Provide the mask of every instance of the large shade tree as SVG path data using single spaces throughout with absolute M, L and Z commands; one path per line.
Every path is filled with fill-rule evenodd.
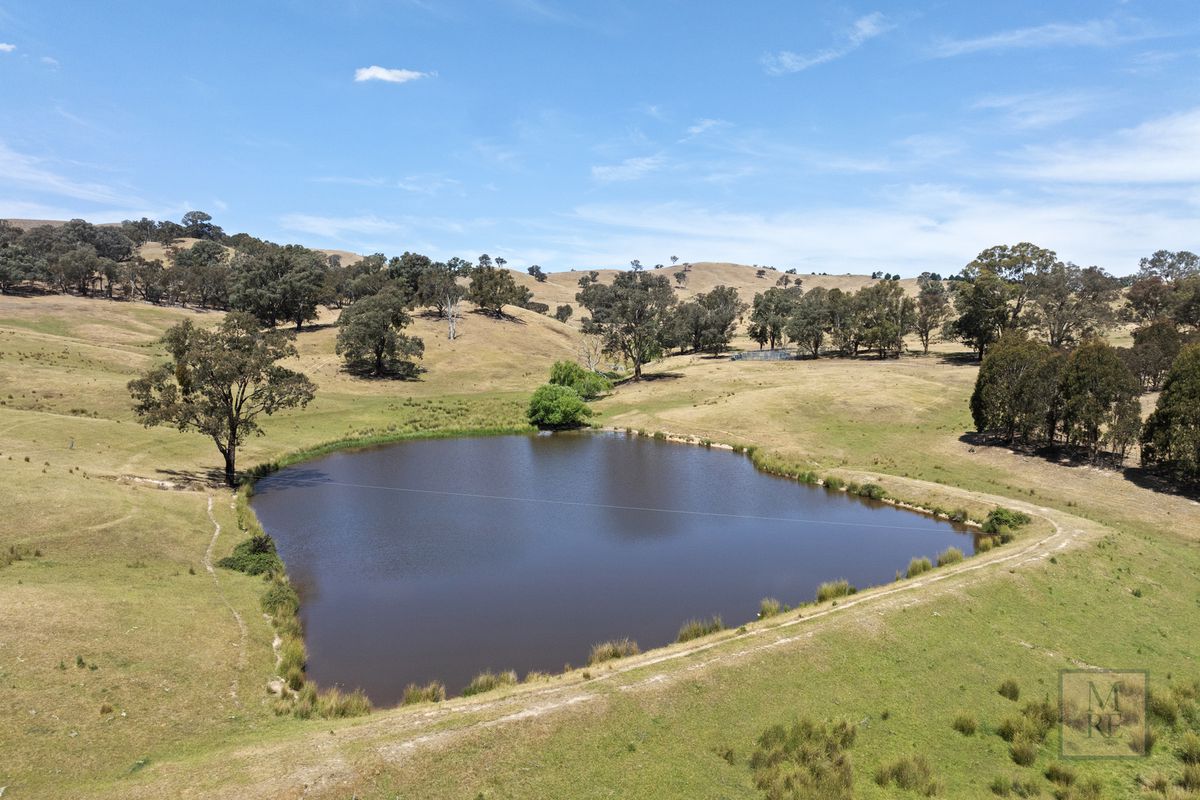
M 403 335 L 399 332 L 411 322 L 403 295 L 398 287 L 390 287 L 377 294 L 361 299 L 341 312 L 338 323 L 339 330 L 335 347 L 336 352 L 344 357 L 350 370 L 365 372 L 377 377 L 390 373 L 410 375 L 416 368 L 410 359 L 422 357 L 425 346 L 420 338 Z
M 1155 409 L 1146 422 L 1141 439 L 1143 465 L 1166 468 L 1178 477 L 1188 481 L 1200 481 L 1200 345 L 1191 345 L 1183 350 L 1173 364 L 1165 381 Z
M 675 301 L 675 295 L 666 276 L 638 270 L 617 273 L 612 284 L 588 283 L 576 296 L 577 301 L 590 312 L 591 317 L 585 320 L 582 327 L 585 334 L 597 334 L 602 337 L 605 351 L 622 358 L 633 366 L 633 379 L 640 379 L 643 365 L 662 353 L 665 328 L 670 320 L 670 313 Z
M 217 328 L 211 330 L 198 328 L 187 319 L 169 329 L 162 340 L 172 360 L 154 367 L 128 385 L 137 415 L 146 426 L 171 425 L 182 431 L 195 430 L 211 438 L 224 458 L 224 476 L 229 486 L 236 483 L 236 451 L 252 435 L 262 435 L 259 419 L 283 409 L 306 405 L 314 397 L 315 387 L 305 375 L 278 365 L 279 361 L 296 355 L 291 334 L 273 330 L 263 331 L 252 314 L 230 312 Z

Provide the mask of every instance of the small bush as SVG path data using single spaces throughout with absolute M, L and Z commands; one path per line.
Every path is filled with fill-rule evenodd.
M 771 798 L 820 798 L 824 800 L 849 800 L 852 796 L 853 775 L 848 749 L 853 745 L 856 733 L 855 726 L 844 721 L 833 724 L 816 724 L 803 719 L 789 726 L 777 725 L 767 729 L 759 738 L 749 761 L 755 786 Z
M 859 488 L 858 494 L 869 499 L 879 501 L 886 498 L 887 494 L 883 487 L 874 483 L 869 483 Z
M 1032 518 L 1026 513 L 1012 510 L 1001 507 L 995 507 L 988 515 L 983 524 L 983 531 L 990 534 L 1000 533 L 1003 528 L 1014 530 L 1028 524 Z
M 307 660 L 305 646 L 302 639 L 289 637 L 281 642 L 279 669 L 282 674 L 286 676 L 293 668 L 303 672 Z
M 1029 766 L 1033 764 L 1037 757 L 1038 751 L 1038 747 L 1037 743 L 1027 738 L 1019 737 L 1010 744 L 1010 756 L 1015 764 L 1022 766 Z
M 640 653 L 637 643 L 627 638 L 598 643 L 592 647 L 588 663 L 590 667 L 607 661 L 635 655 Z
M 969 519 L 969 512 L 964 508 L 960 507 L 957 508 L 949 514 L 949 519 L 954 522 L 963 523 L 967 522 Z
M 777 615 L 782 612 L 783 606 L 780 601 L 774 598 L 769 597 L 761 599 L 757 619 L 763 619 Z
M 912 578 L 933 569 L 933 565 L 928 558 L 921 557 L 911 559 L 906 572 L 906 578 Z
M 724 629 L 722 618 L 718 615 L 706 620 L 689 620 L 680 628 L 677 638 L 677 642 L 686 642 Z
M 612 386 L 611 382 L 601 375 L 587 370 L 577 363 L 570 361 L 559 361 L 552 366 L 548 383 L 552 385 L 564 386 L 575 390 L 578 395 L 585 400 L 592 400 L 611 390 Z
M 1149 713 L 1170 727 L 1175 727 L 1180 713 L 1180 707 L 1173 694 L 1151 691 L 1147 699 Z
M 997 538 L 993 536 L 981 536 L 976 543 L 975 552 L 978 554 L 986 553 L 999 544 Z
M 260 601 L 264 611 L 273 617 L 281 617 L 294 616 L 299 609 L 299 598 L 295 590 L 285 578 L 275 577 L 270 582 L 267 590 Z
M 891 783 L 904 790 L 915 791 L 928 797 L 941 793 L 941 786 L 934 776 L 933 771 L 924 755 L 915 755 L 901 758 L 888 765 L 880 765 L 875 772 L 874 780 L 879 786 L 884 787 Z
M 965 736 L 971 736 L 975 734 L 977 730 L 977 723 L 975 717 L 968 713 L 961 713 L 955 717 L 952 725 L 953 729 Z
M 281 572 L 283 565 L 277 554 L 275 543 L 267 533 L 253 535 L 236 545 L 231 555 L 219 560 L 217 566 L 253 575 Z
M 593 413 L 578 393 L 571 387 L 547 384 L 536 389 L 530 402 L 527 413 L 530 423 L 540 428 L 549 429 L 558 429 L 578 427 L 584 424 Z
M 1008 678 L 1001 683 L 997 690 L 1000 695 L 1014 702 L 1018 700 L 1020 695 L 1020 690 L 1016 681 L 1012 678 Z
M 489 671 L 484 671 L 475 677 L 462 692 L 463 696 L 470 696 L 490 691 L 503 686 L 515 685 L 518 681 L 516 673 L 512 670 L 496 674 Z
M 963 562 L 964 556 L 961 550 L 953 546 L 939 554 L 937 561 L 937 567 L 943 567 Z
M 823 481 L 825 488 L 834 491 L 838 491 L 844 488 L 846 484 L 844 480 L 835 476 L 826 476 Z
M 414 683 L 408 684 L 404 690 L 402 704 L 407 705 L 429 702 L 440 702 L 446 700 L 446 693 L 444 685 L 439 681 L 434 680 L 423 686 L 419 686 Z
M 818 603 L 833 599 L 851 595 L 858 591 L 845 579 L 840 579 L 836 581 L 824 582 L 819 585 L 816 594 L 816 600 Z

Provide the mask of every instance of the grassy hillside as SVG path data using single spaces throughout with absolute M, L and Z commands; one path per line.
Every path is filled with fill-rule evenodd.
M 218 454 L 201 436 L 138 426 L 131 413 L 124 383 L 163 354 L 155 340 L 169 324 L 189 316 L 205 325 L 220 315 L 69 297 L 0 298 L 0 475 L 7 503 L 0 552 L 14 546 L 27 557 L 0 568 L 1 783 L 12 797 L 256 796 L 261 797 L 760 797 L 746 762 L 763 729 L 801 716 L 855 721 L 859 734 L 851 753 L 859 798 L 905 796 L 872 781 L 875 766 L 913 752 L 929 757 L 948 797 L 989 797 L 992 778 L 1019 775 L 1052 789 L 1040 773 L 1056 758 L 1053 733 L 1030 768 L 1016 766 L 995 729 L 1028 699 L 1054 698 L 1060 668 L 1098 665 L 1149 669 L 1156 692 L 1200 678 L 1200 506 L 1185 498 L 1151 492 L 1113 472 L 1055 464 L 964 440 L 974 367 L 945 353 L 884 362 L 832 360 L 764 364 L 682 356 L 653 365 L 659 379 L 621 388 L 597 405 L 601 424 L 759 445 L 765 458 L 856 480 L 875 479 L 897 496 L 981 513 L 999 502 L 1040 515 L 1026 537 L 951 572 L 940 571 L 824 606 L 596 669 L 441 705 L 379 711 L 364 720 L 301 721 L 273 716 L 265 686 L 273 671 L 272 632 L 259 610 L 260 580 L 207 567 L 240 539 L 229 493 L 207 481 Z M 521 423 L 524 402 L 555 359 L 574 355 L 576 332 L 544 316 L 519 311 L 515 322 L 468 314 L 452 344 L 437 321 L 418 317 L 415 333 L 426 339 L 428 371 L 415 382 L 363 381 L 339 371 L 329 319 L 298 337 L 298 364 L 320 387 L 313 406 L 272 419 L 241 456 L 245 466 L 336 438 Z M 1151 758 L 1076 765 L 1104 781 L 1104 797 L 1139 797 L 1138 776 L 1182 774 L 1174 752 L 1187 722 L 1164 726 Z M 696 265 L 691 281 L 733 284 L 749 267 Z M 967 738 L 950 727 L 960 711 L 976 715 L 980 731 Z M 1021 704 L 1001 698 L 995 687 L 1010 676 L 1022 686 Z M 574 280 L 553 274 L 547 282 L 573 295 Z

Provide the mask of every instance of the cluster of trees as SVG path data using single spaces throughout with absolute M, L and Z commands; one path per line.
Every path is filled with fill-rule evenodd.
M 759 344 L 773 349 L 786 342 L 796 343 L 802 351 L 816 357 L 829 350 L 848 356 L 856 356 L 862 351 L 875 352 L 881 357 L 898 354 L 903 348 L 903 337 L 920 330 L 924 341 L 928 343 L 929 315 L 945 307 L 945 290 L 941 282 L 923 279 L 921 299 L 917 301 L 906 295 L 899 283 L 889 280 L 881 281 L 852 292 L 818 287 L 805 293 L 799 280 L 786 287 L 774 287 L 755 296 L 750 317 L 749 336 Z M 941 306 L 933 305 L 928 298 L 940 298 Z
M 1106 451 L 1123 459 L 1131 446 L 1140 440 L 1142 465 L 1162 469 L 1180 480 L 1200 481 L 1200 343 L 1183 347 L 1166 371 L 1156 408 L 1143 426 L 1139 398 L 1145 386 L 1115 347 L 1094 338 L 1071 351 L 1056 349 L 1018 333 L 1003 337 L 984 358 L 971 400 L 971 411 L 977 430 L 1001 436 L 1005 441 L 1037 446 L 1061 444 L 1083 451 L 1094 460 Z
M 733 287 L 720 286 L 680 304 L 666 276 L 645 271 L 636 267 L 632 270 L 618 273 L 611 284 L 600 283 L 595 270 L 581 277 L 576 299 L 591 315 L 582 319 L 583 334 L 597 337 L 604 352 L 631 365 L 635 380 L 641 377 L 643 365 L 672 348 L 678 348 L 681 353 L 696 352 L 719 354 L 728 349 L 738 323 L 747 308 Z

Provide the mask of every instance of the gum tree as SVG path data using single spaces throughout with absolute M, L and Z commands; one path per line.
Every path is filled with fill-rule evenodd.
M 301 373 L 279 366 L 277 362 L 296 355 L 292 334 L 273 330 L 262 331 L 253 314 L 231 313 L 213 330 L 200 329 L 186 320 L 169 329 L 162 340 L 172 360 L 159 365 L 128 384 L 136 413 L 146 427 L 170 424 L 182 431 L 195 430 L 211 438 L 224 458 L 226 484 L 236 485 L 236 450 L 252 435 L 263 435 L 258 420 L 285 408 L 304 407 L 314 397 L 315 385 Z

